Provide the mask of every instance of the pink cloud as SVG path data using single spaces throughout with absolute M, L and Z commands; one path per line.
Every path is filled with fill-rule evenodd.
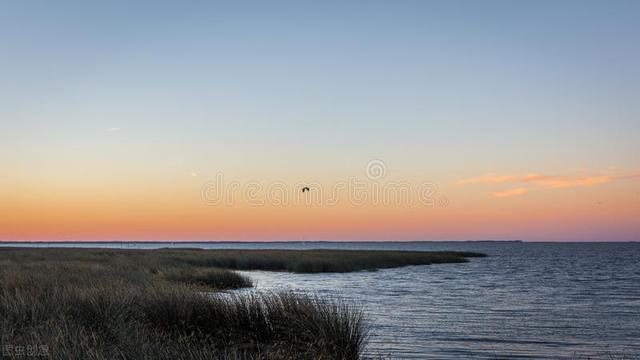
M 494 192 L 491 194 L 495 197 L 501 198 L 508 197 L 519 196 L 524 194 L 528 192 L 528 188 L 513 188 L 515 189 L 510 189 L 502 191 Z
M 489 174 L 473 178 L 459 180 L 454 184 L 461 186 L 479 184 L 494 184 L 517 183 L 532 183 L 541 187 L 552 188 L 567 188 L 581 186 L 590 186 L 608 183 L 615 179 L 610 176 L 552 176 L 533 173 L 522 175 L 501 175 Z
M 465 185 L 484 184 L 498 184 L 503 183 L 522 182 L 522 176 L 506 175 L 487 174 L 482 176 L 478 177 L 460 180 L 454 184 L 461 186 Z
M 565 188 L 581 186 L 590 186 L 608 183 L 614 180 L 609 176 L 585 176 L 583 177 L 572 178 L 562 177 L 549 177 L 542 179 L 534 181 L 537 184 L 544 187 L 555 188 Z

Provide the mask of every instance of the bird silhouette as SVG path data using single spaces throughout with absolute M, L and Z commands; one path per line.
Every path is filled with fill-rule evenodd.
M 305 187 L 302 188 L 302 192 L 310 191 L 310 188 L 305 186 Z

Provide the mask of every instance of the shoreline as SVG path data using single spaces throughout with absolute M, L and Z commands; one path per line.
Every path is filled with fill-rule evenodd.
M 422 264 L 460 263 L 470 256 L 485 256 L 477 253 L 347 250 L 244 250 L 124 249 L 0 247 L 0 344 L 36 344 L 46 346 L 50 358 L 115 358 L 125 354 L 127 358 L 148 358 L 171 359 L 177 358 L 298 359 L 314 359 L 318 358 L 355 360 L 364 358 L 370 325 L 364 310 L 341 298 L 329 298 L 286 291 L 266 293 L 235 294 L 229 290 L 253 287 L 253 280 L 235 270 L 264 270 L 296 273 L 349 272 Z

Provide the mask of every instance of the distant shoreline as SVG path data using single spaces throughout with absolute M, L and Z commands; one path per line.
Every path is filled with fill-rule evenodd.
M 161 244 L 172 243 L 261 243 L 428 243 L 451 242 L 459 243 L 472 242 L 476 243 L 483 242 L 498 242 L 502 243 L 511 242 L 529 242 L 522 240 L 415 240 L 411 241 L 399 240 L 200 240 L 196 241 L 186 240 L 177 240 L 173 241 L 169 240 L 123 240 L 119 241 L 109 240 L 110 241 L 102 240 L 39 240 L 35 241 L 0 241 L 0 244 L 5 243 L 106 243 L 110 244 L 131 243 L 140 243 L 144 244 L 157 243 Z
M 553 244 L 574 243 L 594 244 L 601 243 L 639 243 L 640 240 L 608 241 L 580 241 L 576 240 L 556 241 L 514 240 L 195 240 L 132 240 L 119 240 L 49 240 L 9 241 L 1 240 L 0 247 L 4 244 L 110 244 L 309 244 L 313 243 L 324 244 L 342 244 L 346 243 L 371 244 L 387 243 L 402 244 L 441 243 L 549 243 Z

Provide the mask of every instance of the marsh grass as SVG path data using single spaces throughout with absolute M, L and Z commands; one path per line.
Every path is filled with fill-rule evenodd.
M 367 336 L 366 318 L 359 308 L 336 299 L 324 299 L 286 292 L 240 295 L 218 291 L 251 286 L 251 280 L 229 269 L 311 272 L 328 271 L 351 271 L 398 266 L 465 261 L 465 257 L 477 254 L 314 250 L 310 251 L 241 250 L 144 250 L 0 248 L 0 344 L 18 346 L 47 346 L 49 359 L 361 359 Z
M 468 252 L 438 251 L 434 252 L 414 251 L 347 250 L 326 250 L 216 250 L 210 251 L 164 250 L 167 255 L 174 257 L 175 261 L 193 265 L 207 267 L 217 267 L 236 270 L 251 270 L 284 271 L 303 273 L 336 272 L 347 272 L 417 265 L 425 265 L 445 263 L 457 263 L 466 262 L 468 257 L 484 257 L 484 254 Z
M 234 289 L 248 287 L 252 286 L 251 280 L 233 271 L 218 269 L 209 269 L 195 268 L 191 269 L 183 268 L 166 271 L 164 278 L 170 281 L 197 286 L 204 288 L 209 288 L 221 290 Z
M 323 299 L 286 292 L 241 295 L 217 292 L 221 290 L 251 286 L 251 280 L 237 273 L 223 269 L 190 265 L 165 252 L 143 251 L 114 251 L 71 249 L 0 249 L 0 344 L 16 346 L 46 346 L 48 358 L 57 359 L 346 359 L 361 358 L 367 333 L 364 315 L 359 309 L 336 299 Z

